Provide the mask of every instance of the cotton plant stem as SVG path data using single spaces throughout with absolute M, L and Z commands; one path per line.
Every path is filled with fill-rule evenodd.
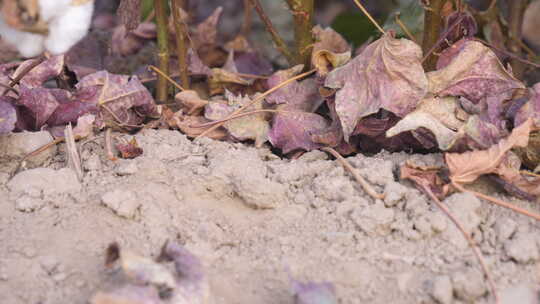
M 242 112 L 249 107 L 254 104 L 263 100 L 267 96 L 285 86 L 292 82 L 307 76 L 314 73 L 317 69 L 313 69 L 306 72 L 295 76 L 284 81 L 280 83 L 276 86 L 270 89 L 258 96 L 258 97 L 247 103 L 232 113 L 225 119 L 233 117 Z M 222 126 L 226 122 L 222 122 L 217 124 L 210 128 L 206 130 L 195 138 L 196 139 L 203 137 Z
M 312 33 L 313 23 L 314 0 L 287 0 L 290 9 L 294 20 L 294 29 L 296 46 L 295 55 L 297 64 L 304 64 L 305 68 L 310 68 L 312 48 L 315 41 Z
M 156 16 L 157 32 L 158 56 L 158 64 L 161 71 L 167 76 L 169 69 L 169 57 L 170 57 L 168 45 L 168 26 L 167 6 L 168 0 L 154 0 L 154 7 Z M 168 96 L 168 83 L 165 77 L 159 75 L 158 77 L 156 91 L 156 99 L 157 103 L 166 103 Z
M 180 76 L 180 80 L 182 88 L 186 89 L 190 89 L 190 81 L 188 71 L 188 64 L 187 60 L 188 50 L 188 46 L 186 42 L 187 30 L 186 19 L 185 21 L 183 17 L 181 12 L 185 9 L 185 0 L 172 0 L 172 6 L 174 23 L 175 27 L 177 48 L 178 65 Z
M 424 25 L 424 35 L 423 40 L 422 47 L 424 54 L 430 54 L 427 58 L 423 63 L 424 68 L 426 72 L 434 70 L 436 66 L 437 58 L 432 50 L 430 53 L 430 51 L 437 43 L 440 35 L 443 22 L 442 16 L 441 14 L 442 8 L 446 0 L 431 0 L 429 3 L 429 7 L 425 10 Z
M 377 193 L 373 188 L 357 171 L 349 162 L 334 149 L 329 147 L 324 147 L 320 149 L 334 156 L 338 161 L 355 179 L 361 186 L 368 195 L 375 199 L 384 199 L 385 195 Z
M 507 0 L 509 7 L 509 21 L 508 25 L 509 29 L 509 34 L 510 38 L 508 42 L 508 47 L 510 51 L 517 56 L 520 57 L 522 48 L 519 42 L 522 38 L 522 26 L 524 13 L 527 5 L 527 0 Z M 512 72 L 518 79 L 522 78 L 525 68 L 526 67 L 522 63 L 515 59 L 511 59 Z
M 265 25 L 266 29 L 271 36 L 277 48 L 280 52 L 287 60 L 289 64 L 293 65 L 298 63 L 295 57 L 288 47 L 283 39 L 279 34 L 273 25 L 271 21 L 264 11 L 261 4 L 259 0 L 247 0 L 250 4 L 256 11 L 262 21 Z

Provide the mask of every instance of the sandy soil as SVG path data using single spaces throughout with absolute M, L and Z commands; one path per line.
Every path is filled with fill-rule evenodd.
M 348 159 L 379 190 L 387 193 L 385 201 L 375 201 L 368 197 L 339 164 L 318 151 L 307 153 L 297 160 L 280 159 L 267 149 L 257 149 L 245 145 L 203 140 L 195 144 L 178 132 L 162 130 L 146 130 L 135 136 L 144 151 L 144 155 L 132 160 L 108 161 L 102 149 L 102 138 L 82 145 L 81 152 L 85 174 L 81 183 L 72 171 L 65 168 L 64 147 L 60 146 L 41 167 L 20 172 L 10 180 L 9 173 L 17 162 L 4 159 L 0 163 L 0 303 L 74 304 L 87 302 L 91 295 L 110 284 L 114 275 L 104 267 L 104 249 L 113 241 L 145 256 L 156 256 L 165 240 L 177 240 L 199 257 L 205 265 L 214 303 L 294 303 L 289 274 L 301 281 L 329 281 L 335 285 L 339 303 L 492 303 L 485 280 L 470 248 L 454 226 L 429 200 L 409 183 L 397 179 L 397 167 L 408 158 L 427 165 L 441 163 L 440 155 L 381 154 L 371 157 L 359 155 Z M 444 201 L 474 236 L 487 260 L 504 303 L 538 303 L 540 280 L 540 223 L 479 200 L 469 194 L 455 194 Z M 539 203 L 519 201 L 500 194 L 496 189 L 483 185 L 482 190 L 533 211 L 540 213 Z

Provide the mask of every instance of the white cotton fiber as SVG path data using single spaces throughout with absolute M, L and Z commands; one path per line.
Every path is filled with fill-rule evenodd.
M 66 52 L 74 45 L 85 36 L 90 25 L 93 9 L 93 0 L 84 1 L 76 0 L 39 0 L 40 15 L 40 19 L 48 24 L 49 34 L 46 36 L 19 31 L 7 26 L 0 15 L 0 36 L 8 42 L 16 46 L 19 51 L 23 56 L 27 57 L 38 56 L 44 49 L 55 55 Z

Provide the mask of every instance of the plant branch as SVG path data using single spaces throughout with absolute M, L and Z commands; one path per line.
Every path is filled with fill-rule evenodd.
M 169 62 L 168 33 L 167 20 L 168 22 L 167 9 L 167 0 L 154 0 L 154 5 L 156 17 L 157 31 L 158 55 L 159 69 L 167 76 L 169 69 Z M 163 76 L 159 75 L 158 78 L 156 92 L 156 101 L 159 103 L 166 103 L 168 95 L 168 82 Z
M 186 39 L 187 35 L 187 29 L 184 10 L 185 6 L 185 0 L 172 0 L 172 4 L 173 16 L 176 34 L 177 49 L 177 53 L 179 68 L 181 86 L 186 89 L 190 89 L 190 83 L 188 71 L 188 64 L 187 60 L 188 48 Z
M 445 0 L 430 0 L 429 7 L 425 9 L 424 26 L 424 33 L 422 47 L 424 55 L 429 54 L 423 65 L 426 72 L 434 70 L 436 66 L 437 57 L 431 49 L 436 46 L 440 35 L 443 22 L 441 13 Z
M 289 64 L 293 65 L 297 63 L 296 59 L 292 53 L 287 46 L 283 38 L 279 34 L 273 25 L 271 21 L 264 11 L 261 4 L 259 0 L 248 0 L 255 9 L 261 19 L 265 25 L 266 29 L 271 36 L 277 48 L 285 57 L 289 63 Z
M 295 54 L 297 64 L 304 64 L 305 69 L 309 68 L 311 59 L 312 48 L 314 43 L 314 39 L 312 31 L 313 25 L 314 0 L 286 0 L 293 15 L 294 21 L 294 27 L 296 47 Z
M 521 46 L 519 42 L 522 38 L 522 26 L 524 14 L 527 4 L 527 0 L 510 0 L 512 1 L 507 1 L 509 6 L 509 20 L 508 24 L 509 30 L 509 34 L 508 49 L 517 56 L 521 58 Z M 514 59 L 510 61 L 512 67 L 512 71 L 515 76 L 519 79 L 521 79 L 523 75 L 525 67 L 522 63 Z
M 249 34 L 251 30 L 252 24 L 252 15 L 253 5 L 251 4 L 251 0 L 245 0 L 243 1 L 244 9 L 244 18 L 241 30 L 241 34 L 246 38 Z

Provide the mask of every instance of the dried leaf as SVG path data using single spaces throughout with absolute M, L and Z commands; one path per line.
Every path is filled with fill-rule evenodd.
M 182 114 L 179 110 L 170 120 L 169 125 L 178 127 L 186 136 L 191 137 L 195 137 L 203 133 L 207 128 L 200 128 L 195 126 L 207 123 L 211 121 L 202 116 L 191 116 Z M 218 128 L 204 136 L 217 140 L 222 140 L 227 138 L 228 134 L 226 130 L 222 128 Z
M 15 124 L 17 120 L 16 110 L 12 103 L 14 102 L 12 98 L 4 96 L 0 97 L 0 135 L 9 133 L 15 128 Z
M 456 98 L 452 97 L 440 98 L 430 97 L 423 100 L 418 106 L 416 110 L 407 115 L 394 126 L 385 133 L 388 138 L 407 131 L 413 131 L 421 128 L 425 128 L 435 135 L 439 147 L 443 152 L 448 150 L 463 136 L 463 132 L 459 130 L 464 126 L 465 122 L 457 118 L 455 114 L 459 107 Z
M 81 138 L 85 138 L 93 134 L 93 130 L 95 119 L 95 115 L 91 114 L 87 114 L 80 116 L 77 120 L 77 124 L 75 128 L 73 128 L 73 132 L 75 137 Z
M 142 155 L 143 151 L 143 149 L 139 147 L 139 146 L 134 136 L 128 143 L 120 143 L 116 144 L 116 148 L 120 153 L 122 158 L 127 159 L 132 159 Z
M 441 69 L 427 73 L 429 81 L 429 92 L 439 96 L 462 96 L 475 103 L 477 103 L 488 96 L 511 95 L 513 89 L 524 88 L 524 86 L 519 80 L 515 79 L 511 73 L 505 70 L 495 54 L 487 47 L 476 41 L 469 40 L 464 42 L 463 49 L 452 59 L 448 65 Z
M 449 189 L 447 186 L 448 183 L 444 181 L 441 175 L 441 168 L 425 167 L 419 166 L 415 164 L 411 161 L 406 161 L 400 168 L 400 179 L 409 179 L 413 181 L 418 184 L 428 188 L 441 200 L 447 196 Z
M 367 46 L 363 52 L 345 65 L 330 72 L 325 80 L 325 86 L 331 88 L 340 88 L 336 94 L 336 110 L 342 125 L 345 140 L 348 141 L 350 136 L 359 120 L 382 109 L 388 110 L 401 118 L 413 110 L 427 92 L 427 79 L 421 64 L 422 52 L 420 47 L 413 42 L 405 39 L 396 39 L 388 34 Z
M 217 43 L 217 25 L 223 9 L 220 5 L 220 7 L 216 8 L 212 14 L 204 21 L 198 25 L 197 24 L 195 35 L 193 36 L 193 40 L 196 46 L 200 46 L 204 44 L 208 44 L 212 45 Z
M 351 57 L 351 48 L 345 39 L 331 28 L 324 29 L 317 25 L 312 30 L 314 37 L 317 42 L 314 44 L 313 48 L 311 61 L 313 66 L 317 69 L 317 73 L 321 76 L 325 76 L 329 71 L 346 63 Z
M 28 88 L 37 88 L 42 87 L 43 83 L 53 78 L 58 76 L 62 71 L 64 67 L 64 55 L 60 55 L 58 56 L 54 56 L 44 61 L 32 69 L 21 79 L 20 84 L 25 86 Z M 34 61 L 40 59 L 31 59 L 23 62 L 16 70 L 13 74 L 11 78 L 16 78 L 20 74 L 27 69 L 28 66 L 32 65 Z
M 79 90 L 86 88 L 97 87 L 98 93 L 92 96 L 93 100 L 89 101 L 98 105 L 101 109 L 101 114 L 106 123 L 113 126 L 118 126 L 129 129 L 136 128 L 142 123 L 147 116 L 156 116 L 156 105 L 149 91 L 144 87 L 136 76 L 115 75 L 111 74 L 106 71 L 101 71 L 84 77 L 76 86 Z
M 241 141 L 248 140 L 255 140 L 255 146 L 260 147 L 268 140 L 268 134 L 270 127 L 267 116 L 267 113 L 258 113 L 227 121 L 223 126 L 233 137 Z M 226 118 L 236 110 L 246 104 L 250 103 L 252 99 L 247 96 L 236 96 L 227 90 L 225 96 L 228 101 L 211 101 L 205 108 L 205 118 L 212 120 L 221 120 Z M 262 103 L 258 102 L 245 109 L 245 111 L 253 111 L 262 109 Z M 258 94 L 252 97 L 257 98 Z
M 312 135 L 323 131 L 329 128 L 329 124 L 328 121 L 318 114 L 301 111 L 288 111 L 288 106 L 281 106 L 277 109 L 288 112 L 278 114 L 273 118 L 272 128 L 269 133 L 269 137 L 270 141 L 274 147 L 279 148 L 285 153 L 300 149 L 308 151 L 321 148 L 323 145 L 314 141 Z
M 28 88 L 25 86 L 20 86 L 20 97 L 17 101 L 17 105 L 23 106 L 26 111 L 24 112 L 28 117 L 28 121 L 32 121 L 29 126 L 32 130 L 39 130 L 52 115 L 60 104 L 57 100 L 51 89 L 41 88 Z
M 201 114 L 204 108 L 208 103 L 208 101 L 200 98 L 197 92 L 193 90 L 185 90 L 176 94 L 175 101 L 182 105 L 184 113 L 191 115 L 197 115 Z
M 527 120 L 525 123 L 515 128 L 507 138 L 503 139 L 497 144 L 486 150 L 466 152 L 461 154 L 455 153 L 445 153 L 445 159 L 450 171 L 450 178 L 453 182 L 461 184 L 466 184 L 474 182 L 479 176 L 496 172 L 497 168 L 503 160 L 507 152 L 514 147 L 523 147 L 527 146 L 529 135 L 532 125 L 532 120 Z

